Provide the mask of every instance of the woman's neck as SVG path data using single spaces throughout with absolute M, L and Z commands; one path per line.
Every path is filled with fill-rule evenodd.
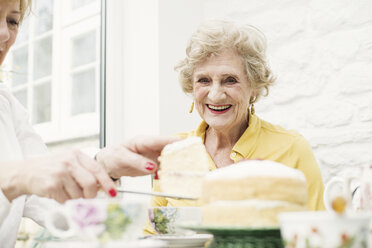
M 231 149 L 236 143 L 242 135 L 247 128 L 248 126 L 248 121 L 243 123 L 242 123 L 238 126 L 228 129 L 223 129 L 221 130 L 210 127 L 207 128 L 206 133 L 205 142 L 208 147 L 213 149 L 214 150 L 226 149 L 227 148 Z

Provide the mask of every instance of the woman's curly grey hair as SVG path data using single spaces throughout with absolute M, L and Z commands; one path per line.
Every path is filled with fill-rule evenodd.
M 242 58 L 244 63 L 248 80 L 255 91 L 257 95 L 251 101 L 252 104 L 262 95 L 267 95 L 269 90 L 269 86 L 273 84 L 275 79 L 266 61 L 266 39 L 263 33 L 256 28 L 250 25 L 245 25 L 239 26 L 233 22 L 223 21 L 209 21 L 199 26 L 195 33 L 192 35 L 186 50 L 186 58 L 181 61 L 175 66 L 175 70 L 179 71 L 179 78 L 182 89 L 187 95 L 193 92 L 193 73 L 198 64 L 213 54 L 217 54 L 225 49 L 235 49 Z

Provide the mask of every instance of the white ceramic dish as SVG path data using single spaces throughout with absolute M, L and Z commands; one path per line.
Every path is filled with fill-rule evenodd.
M 167 242 L 159 240 L 155 240 L 145 239 L 147 240 L 126 241 L 128 242 L 123 241 L 117 242 L 109 242 L 103 245 L 98 242 L 76 241 L 53 241 L 43 242 L 42 248 L 67 248 L 65 247 L 71 248 L 167 248 L 169 247 Z
M 209 234 L 192 234 L 190 235 L 155 235 L 148 238 L 148 239 L 152 239 L 165 241 L 167 242 L 169 247 L 175 248 L 198 247 L 204 247 L 205 243 L 213 239 L 213 235 Z

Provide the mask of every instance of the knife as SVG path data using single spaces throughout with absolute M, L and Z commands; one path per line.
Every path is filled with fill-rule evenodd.
M 148 192 L 140 191 L 126 190 L 121 188 L 117 188 L 117 191 L 123 193 L 137 194 L 153 196 L 162 197 L 172 198 L 180 200 L 197 200 L 200 198 L 188 197 L 182 196 L 170 194 L 168 194 L 157 192 Z

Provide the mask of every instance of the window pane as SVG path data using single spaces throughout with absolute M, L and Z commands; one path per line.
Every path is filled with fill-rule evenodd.
M 72 9 L 76 9 L 82 7 L 91 3 L 95 1 L 96 0 L 71 0 L 72 2 Z
M 38 35 L 46 32 L 52 29 L 53 23 L 53 0 L 38 0 L 40 1 L 35 1 L 36 5 L 35 31 L 36 35 Z
M 19 29 L 16 41 L 15 45 L 16 44 L 21 44 L 23 42 L 27 41 L 29 38 L 29 19 L 31 18 L 25 17 L 22 22 Z
M 28 64 L 28 46 L 24 46 L 13 51 L 13 62 L 12 69 L 13 67 L 12 80 L 12 87 L 15 87 L 26 83 L 27 82 Z
M 24 107 L 27 108 L 27 91 L 28 90 L 24 89 L 13 93 L 13 94 Z
M 35 47 L 34 54 L 34 79 L 38 79 L 51 74 L 52 64 L 52 39 L 49 35 L 49 37 L 39 40 L 34 43 Z
M 90 69 L 90 70 L 73 74 L 72 79 L 72 107 L 71 111 L 72 115 L 91 112 L 95 112 L 95 69 Z
M 75 37 L 72 41 L 72 66 L 74 67 L 86 64 L 90 62 L 94 62 L 96 58 L 96 33 L 97 32 L 93 31 L 77 37 Z
M 34 93 L 33 98 L 34 104 L 32 114 L 33 112 L 33 123 L 35 124 L 45 122 L 47 122 L 51 120 L 51 86 L 50 82 L 48 82 L 34 87 Z

